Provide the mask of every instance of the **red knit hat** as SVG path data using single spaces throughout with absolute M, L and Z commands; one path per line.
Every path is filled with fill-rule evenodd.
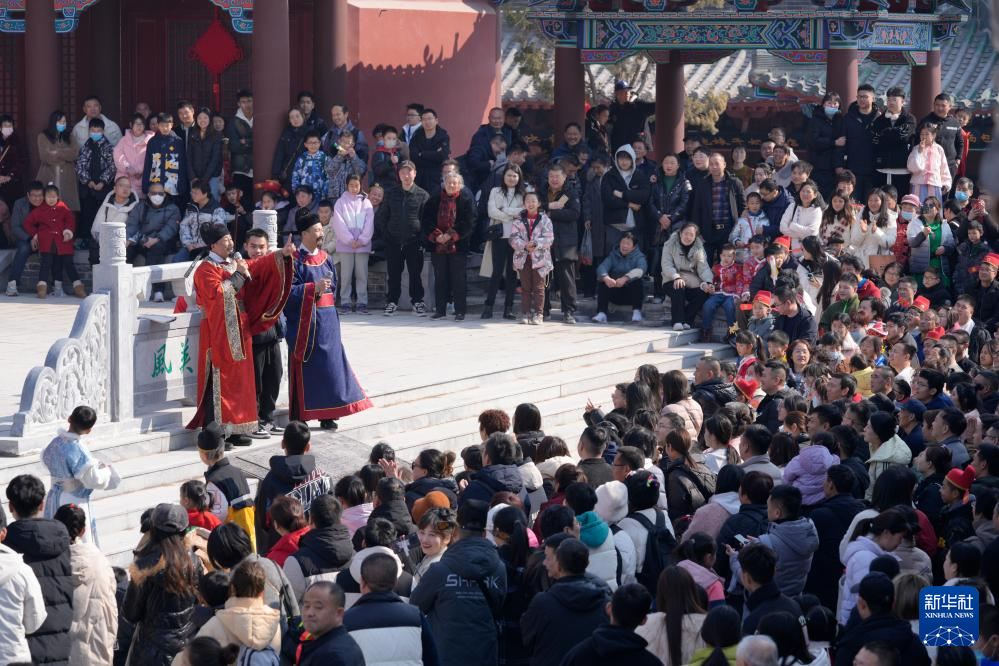
M 995 267 L 999 268 L 999 254 L 995 253 L 988 253 L 981 263 L 987 263 Z
M 771 292 L 766 290 L 762 290 L 757 292 L 757 293 L 753 299 L 753 302 L 759 302 L 767 306 L 772 306 L 773 296 Z
M 791 241 L 790 237 L 784 236 L 780 236 L 776 238 L 775 243 L 784 247 L 789 250 L 791 246 Z
M 918 296 L 913 300 L 912 306 L 921 311 L 924 312 L 928 310 L 930 306 L 930 300 L 923 296 Z
M 737 378 L 734 383 L 736 387 L 747 400 L 751 400 L 760 386 L 759 382 L 755 380 Z
M 973 466 L 969 465 L 962 470 L 958 468 L 952 468 L 946 475 L 945 480 L 957 488 L 966 492 L 970 491 L 972 484 L 976 477 L 976 472 Z

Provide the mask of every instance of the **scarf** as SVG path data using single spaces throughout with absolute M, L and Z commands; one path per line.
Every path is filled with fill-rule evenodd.
M 441 233 L 446 233 L 452 231 L 455 225 L 457 210 L 457 200 L 460 192 L 454 195 L 449 195 L 446 191 L 442 191 L 437 217 L 436 229 Z M 435 247 L 436 252 L 452 253 L 456 252 L 456 246 L 452 240 L 442 246 L 438 243 Z

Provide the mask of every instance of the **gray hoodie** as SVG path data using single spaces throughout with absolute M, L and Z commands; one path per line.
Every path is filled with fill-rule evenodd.
M 813 555 L 818 550 L 819 540 L 815 526 L 810 519 L 802 517 L 798 519 L 771 523 L 767 534 L 760 536 L 758 540 L 774 550 L 777 555 L 777 563 L 775 581 L 783 594 L 792 598 L 802 593 L 811 564 Z

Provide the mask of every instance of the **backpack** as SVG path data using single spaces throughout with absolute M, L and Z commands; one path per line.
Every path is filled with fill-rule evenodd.
M 234 666 L 280 666 L 280 660 L 277 654 L 272 647 L 268 646 L 262 650 L 255 650 L 245 646 L 241 646 Z
M 675 538 L 667 527 L 666 518 L 662 511 L 656 510 L 656 521 L 654 525 L 647 517 L 638 512 L 632 513 L 627 516 L 640 524 L 648 533 L 642 570 L 636 574 L 637 582 L 643 585 L 651 594 L 655 593 L 661 572 L 671 564 L 671 555 L 677 544 Z
M 616 581 L 618 586 L 622 585 L 623 562 L 620 550 L 616 547 L 616 542 L 614 546 L 616 558 Z M 621 531 L 621 528 L 616 524 L 609 525 L 612 535 L 615 535 Z

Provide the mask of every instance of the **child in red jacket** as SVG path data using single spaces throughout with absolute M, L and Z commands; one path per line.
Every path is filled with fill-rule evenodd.
M 79 298 L 87 297 L 86 290 L 78 275 L 73 261 L 75 225 L 75 220 L 72 212 L 60 199 L 59 188 L 50 183 L 44 190 L 44 203 L 33 210 L 26 218 L 23 224 L 24 229 L 31 237 L 32 248 L 38 250 L 41 256 L 41 265 L 36 289 L 38 298 L 46 299 L 49 276 L 51 272 L 54 296 L 63 296 L 62 283 L 59 278 L 64 275 L 72 282 L 74 293 Z

